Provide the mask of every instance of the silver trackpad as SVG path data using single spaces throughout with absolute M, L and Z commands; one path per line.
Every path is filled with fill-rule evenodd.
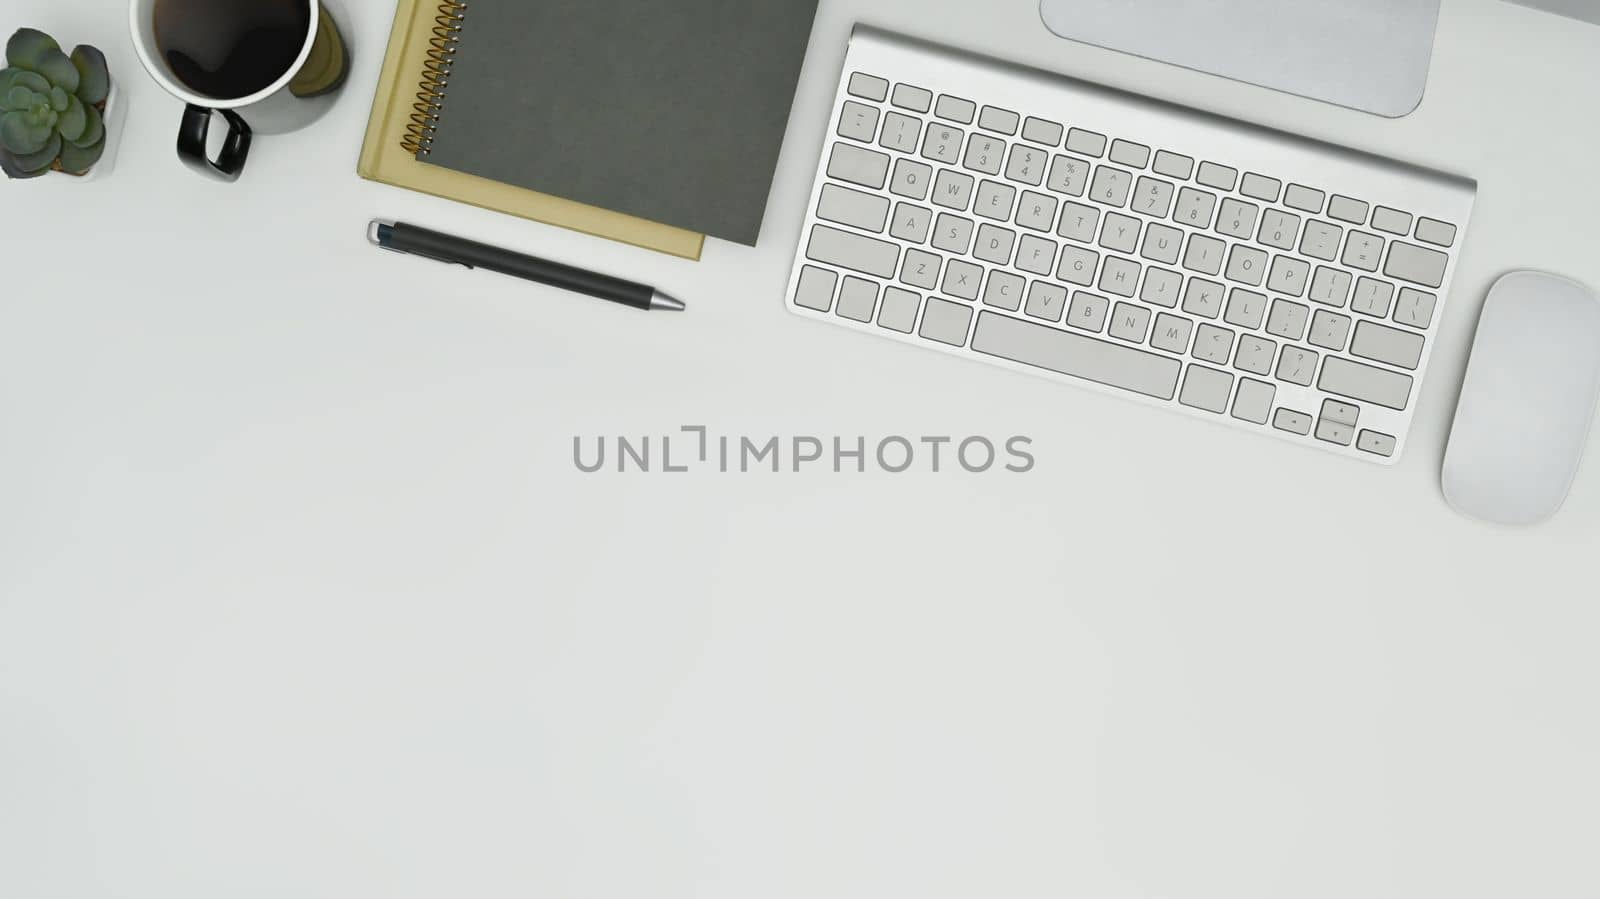
M 1048 29 L 1062 37 L 1388 117 L 1406 116 L 1420 103 L 1426 84 L 1440 0 L 1041 0 L 1041 14 Z

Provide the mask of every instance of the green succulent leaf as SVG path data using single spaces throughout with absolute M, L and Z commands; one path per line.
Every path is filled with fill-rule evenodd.
M 51 84 L 61 88 L 70 94 L 75 94 L 80 84 L 80 76 L 78 70 L 69 57 L 58 49 L 45 51 L 36 70 L 47 78 Z
M 57 134 L 51 134 L 43 148 L 33 154 L 13 154 L 18 165 L 23 171 L 34 172 L 43 169 L 48 169 L 60 154 L 64 143 L 61 137 Z
M 73 50 L 70 58 L 80 75 L 80 83 L 76 93 L 79 98 L 87 107 L 105 101 L 109 95 L 111 84 L 110 75 L 104 55 L 99 49 L 90 45 L 80 45 Z
M 62 145 L 60 160 L 63 170 L 71 174 L 80 175 L 85 173 L 100 159 L 105 147 L 103 140 L 86 147 L 79 147 L 69 142 Z
M 36 125 L 30 119 L 29 113 L 21 111 L 13 111 L 0 115 L 0 146 L 16 155 L 26 155 L 38 152 L 43 148 L 50 135 L 50 128 Z
M 97 108 L 93 106 L 84 106 L 86 121 L 85 129 L 78 139 L 68 141 L 78 148 L 87 148 L 102 141 L 105 135 L 103 117 Z
M 33 171 L 24 170 L 14 155 L 4 149 L 0 149 L 0 170 L 11 179 L 23 179 L 39 177 L 51 171 L 49 166 Z
M 19 111 L 31 108 L 34 104 L 35 93 L 25 87 L 18 85 L 0 95 L 0 111 Z
M 61 137 L 69 141 L 76 141 L 80 139 L 87 125 L 86 108 L 76 96 L 70 96 L 68 109 L 61 114 L 56 124 L 56 129 Z
M 60 48 L 56 41 L 45 33 L 29 28 L 22 28 L 13 34 L 6 44 L 6 57 L 8 64 L 37 72 L 42 58 L 50 51 L 60 52 Z
M 51 85 L 43 76 L 38 73 L 18 68 L 8 68 L 0 72 L 0 91 L 8 92 L 14 87 L 19 86 L 24 87 L 34 92 L 47 93 L 51 90 Z
M 49 99 L 51 107 L 58 112 L 63 112 L 67 110 L 72 95 L 67 94 L 64 90 L 58 87 L 52 87 Z

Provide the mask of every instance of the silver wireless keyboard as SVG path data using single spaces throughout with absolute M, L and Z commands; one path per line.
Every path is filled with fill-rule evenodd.
M 1476 191 L 1471 181 L 858 26 L 852 37 L 787 295 L 792 311 L 851 328 L 1097 389 L 1354 457 L 1391 463 L 1402 450 Z

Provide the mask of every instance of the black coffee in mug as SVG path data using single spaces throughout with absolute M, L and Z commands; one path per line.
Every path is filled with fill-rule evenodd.
M 307 39 L 311 15 L 308 0 L 157 0 L 154 6 L 154 34 L 157 47 L 170 70 L 187 87 L 200 95 L 223 100 L 249 96 L 270 86 L 293 67 Z

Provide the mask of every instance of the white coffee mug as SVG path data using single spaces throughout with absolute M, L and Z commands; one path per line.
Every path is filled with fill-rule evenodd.
M 328 0 L 302 0 L 309 5 L 309 21 L 296 59 L 270 85 L 247 95 L 235 97 L 206 96 L 187 86 L 168 64 L 156 38 L 155 9 L 162 0 L 130 0 L 129 22 L 132 40 L 143 66 L 161 87 L 186 104 L 177 140 L 177 152 L 182 161 L 198 172 L 229 182 L 237 180 L 246 162 L 253 133 L 278 134 L 300 129 L 317 120 L 331 107 L 351 68 L 348 47 L 328 8 Z M 229 131 L 215 160 L 207 154 L 207 141 L 210 123 L 214 113 L 222 114 Z

